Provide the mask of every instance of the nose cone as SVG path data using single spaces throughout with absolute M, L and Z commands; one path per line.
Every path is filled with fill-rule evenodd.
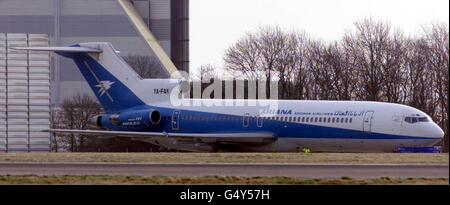
M 442 129 L 435 123 L 434 122 L 429 131 L 429 137 L 435 138 L 439 138 L 440 139 L 444 137 L 444 133 Z

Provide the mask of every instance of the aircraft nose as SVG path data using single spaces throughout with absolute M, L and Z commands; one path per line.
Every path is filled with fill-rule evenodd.
M 433 125 L 430 130 L 430 137 L 437 138 L 442 138 L 444 137 L 444 133 L 443 131 L 437 124 L 433 123 Z

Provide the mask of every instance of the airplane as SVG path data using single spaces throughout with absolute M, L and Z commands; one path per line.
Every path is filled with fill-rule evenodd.
M 263 99 L 194 99 L 179 97 L 174 99 L 170 93 L 181 86 L 183 81 L 179 79 L 142 79 L 118 54 L 110 42 L 89 42 L 63 47 L 31 47 L 13 48 L 19 50 L 52 51 L 74 61 L 105 111 L 105 114 L 94 117 L 96 125 L 107 130 L 77 130 L 51 129 L 43 131 L 54 133 L 67 133 L 97 136 L 118 136 L 142 141 L 172 149 L 196 152 L 296 152 L 306 147 L 314 152 L 394 152 L 400 146 L 430 146 L 443 138 L 444 132 L 428 115 L 417 109 L 404 105 L 392 103 L 360 101 L 279 100 Z M 276 109 L 253 105 L 258 104 L 277 103 Z M 205 106 L 212 103 L 218 106 Z M 235 106 L 223 106 L 230 103 Z

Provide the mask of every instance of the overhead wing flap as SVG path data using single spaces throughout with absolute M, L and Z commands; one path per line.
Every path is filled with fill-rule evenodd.
M 121 131 L 90 130 L 77 130 L 55 129 L 51 129 L 49 130 L 43 130 L 44 132 L 59 133 L 74 134 L 78 134 L 100 136 L 110 136 L 131 137 L 135 138 L 144 137 L 165 137 L 184 140 L 191 139 L 191 140 L 200 141 L 208 143 L 216 142 L 235 143 L 261 143 L 269 141 L 274 141 L 277 139 L 272 133 L 266 132 L 242 133 L 175 133 L 153 132 L 143 132 Z
M 92 48 L 82 47 L 13 47 L 10 49 L 18 50 L 22 50 L 41 51 L 49 51 L 60 52 L 79 53 L 100 53 L 103 51 L 101 50 Z

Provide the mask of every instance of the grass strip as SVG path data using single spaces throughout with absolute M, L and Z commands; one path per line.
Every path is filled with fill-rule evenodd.
M 128 176 L 116 175 L 112 176 L 108 175 L 53 175 L 49 176 L 43 175 L 0 175 L 0 185 L 90 185 L 449 185 L 449 178 L 392 178 L 388 177 L 372 178 L 358 178 L 344 177 L 333 179 L 318 178 L 312 179 L 278 176 L 269 177 L 263 176 L 248 177 L 244 176 L 198 176 L 194 177 L 180 176 L 165 176 L 161 175 L 149 176 Z
M 449 164 L 449 153 L 366 153 L 0 153 L 0 162 L 124 162 L 137 163 L 141 162 L 156 163 L 332 163 L 355 164 Z

